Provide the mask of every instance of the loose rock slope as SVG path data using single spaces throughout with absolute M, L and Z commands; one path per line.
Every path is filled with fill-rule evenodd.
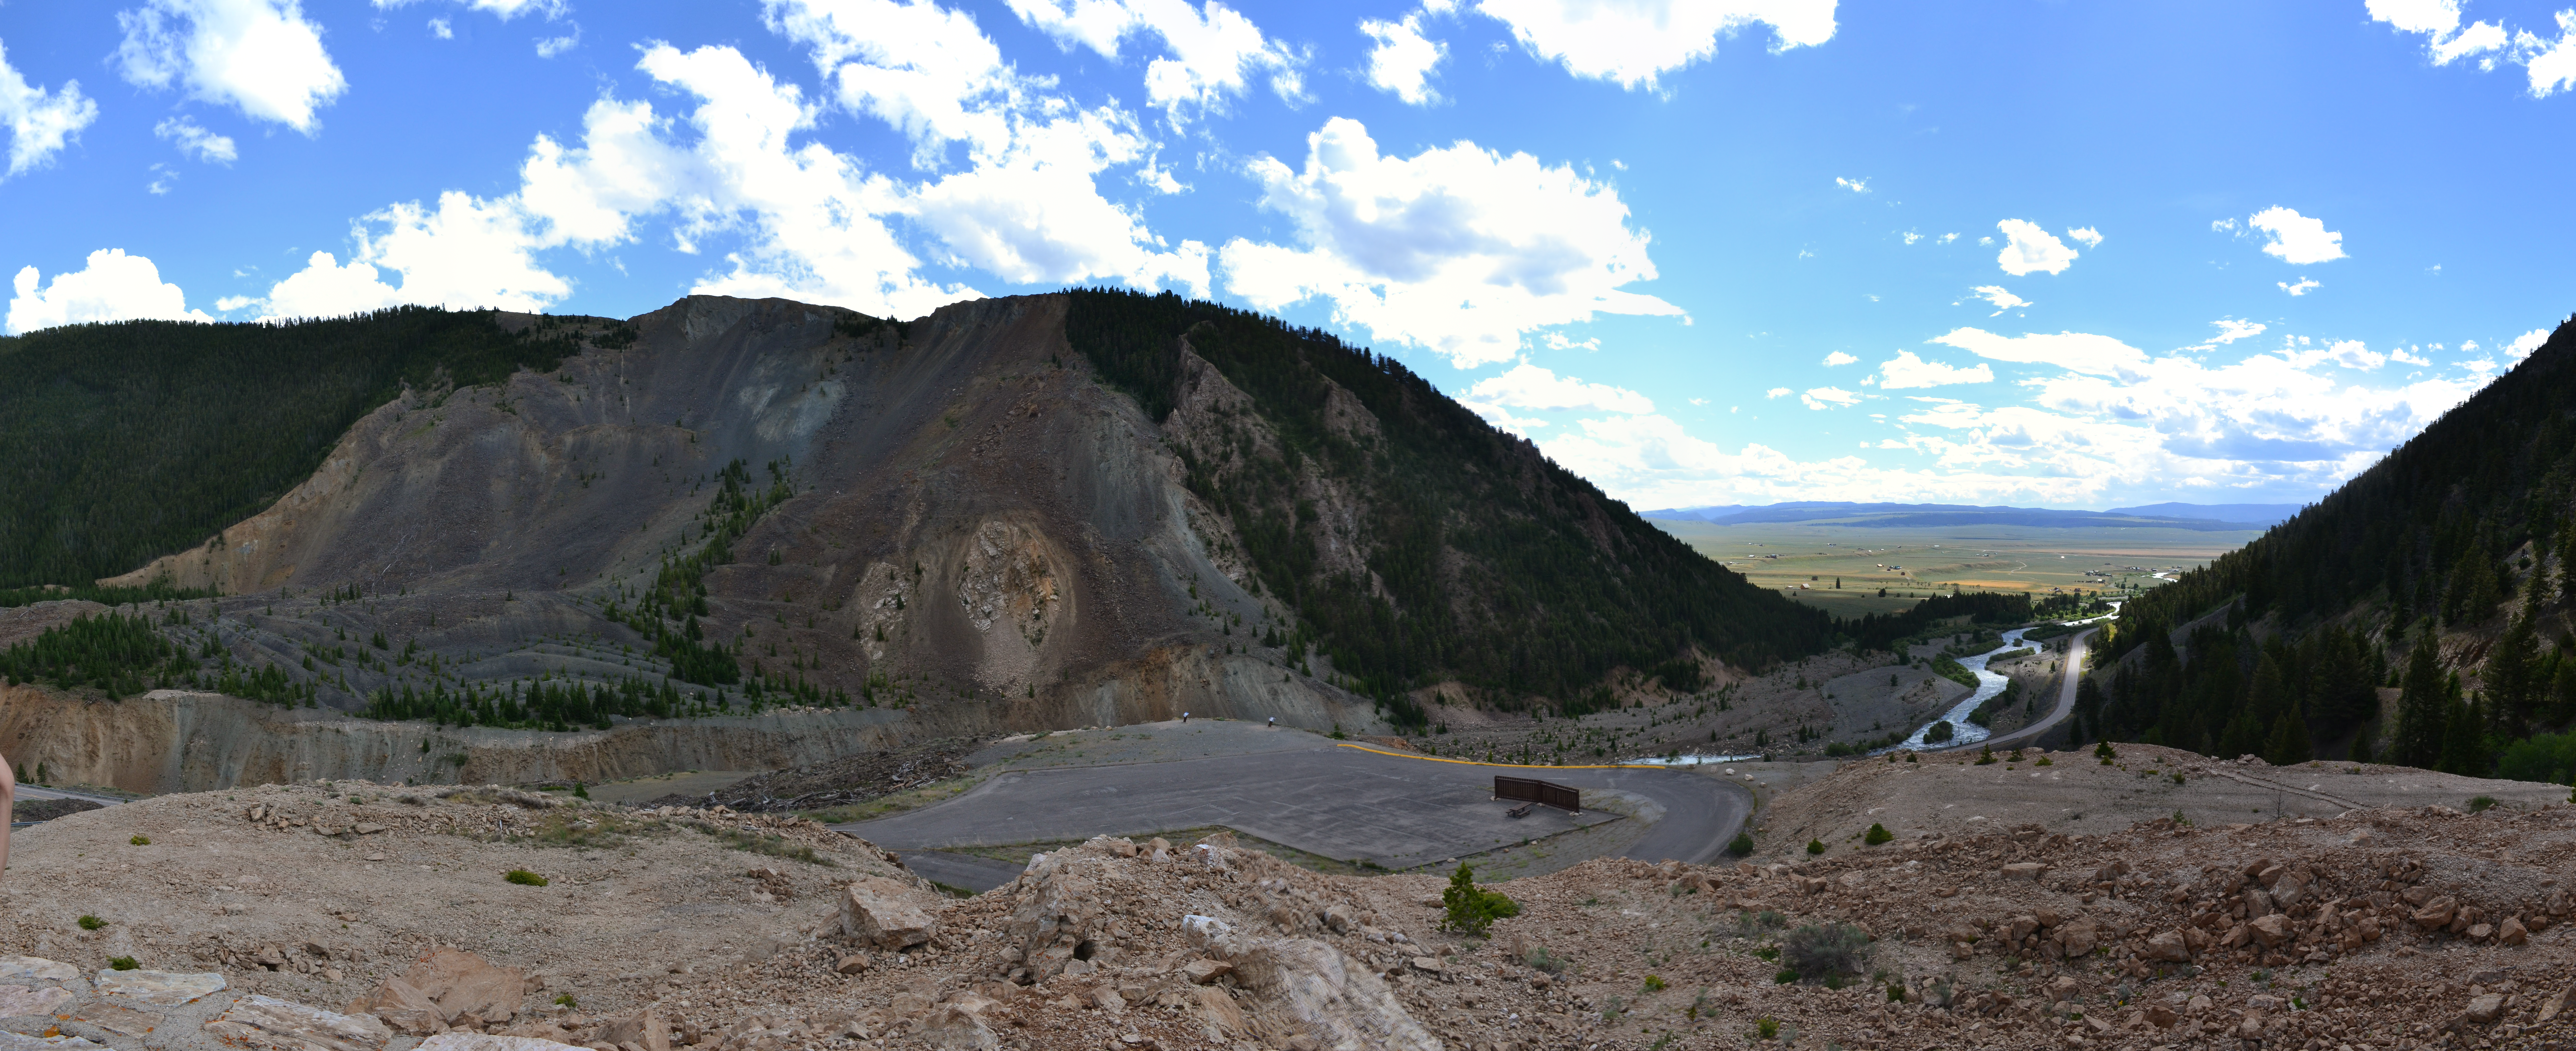
M 243 1047 L 336 1051 L 545 1051 L 536 1040 L 608 1051 L 817 1051 L 852 1048 L 1359 1048 L 2032 1047 L 2387 1048 L 2576 1046 L 2568 877 L 2576 874 L 2576 806 L 2508 803 L 2477 814 L 2419 805 L 2221 827 L 2153 820 L 2103 832 L 2056 832 L 2032 822 L 1708 867 L 1607 860 L 1498 885 L 1519 907 L 1480 938 L 1442 930 L 1442 878 L 1322 876 L 1216 837 L 1192 845 L 1104 838 L 1037 857 L 1012 884 L 968 900 L 941 897 L 876 848 L 794 818 L 673 807 L 621 808 L 491 787 L 429 791 L 339 782 L 174 796 L 64 817 L 21 835 L 0 901 L 0 970 L 0 1047 Z M 1778 800 L 1777 811 L 1854 788 L 1862 762 Z

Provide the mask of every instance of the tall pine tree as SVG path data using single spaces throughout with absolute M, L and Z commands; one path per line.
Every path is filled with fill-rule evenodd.
M 2434 638 L 2428 630 L 2415 642 L 2401 686 L 2398 720 L 2391 746 L 2390 760 L 2397 765 L 2431 768 L 2439 761 L 2445 738 L 2448 714 Z

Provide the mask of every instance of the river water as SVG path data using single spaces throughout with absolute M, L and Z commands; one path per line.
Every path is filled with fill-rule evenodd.
M 2011 681 L 2007 677 L 1985 670 L 1991 659 L 1998 654 L 2022 648 L 2021 637 L 2032 628 L 2017 628 L 2002 633 L 2000 646 L 1983 654 L 1956 658 L 1957 663 L 1974 674 L 1978 682 L 1977 687 L 1934 722 L 1917 729 L 1904 743 L 1887 750 L 1920 750 L 1927 747 L 1926 736 L 1939 721 L 1948 721 L 1955 731 L 1952 739 L 1932 747 L 1952 748 L 1976 744 L 1991 736 L 1991 730 L 1968 721 L 1968 717 L 1982 704 L 2003 692 Z
M 1985 670 L 1993 656 L 2025 647 L 2020 639 L 2038 625 L 2003 632 L 1999 646 L 1983 654 L 1959 658 L 1955 661 L 1975 675 L 1979 686 L 1936 720 L 1919 728 L 1903 743 L 1873 751 L 1872 756 L 1903 750 L 1923 750 L 1928 747 L 1953 748 L 1977 744 L 1992 736 L 1990 729 L 1967 722 L 1978 706 L 2005 690 L 2010 681 L 2007 677 Z M 1760 760 L 1759 754 L 1719 756 L 1695 755 L 1639 757 L 1623 761 L 1630 764 L 1690 766 Z M 1939 721 L 1951 722 L 1955 736 L 1938 746 L 1928 746 L 1925 737 Z M 2120 603 L 2111 602 L 2112 612 L 2095 617 L 2055 623 L 2070 627 L 2109 621 L 2117 616 Z M 2053 710 L 2057 697 L 2041 699 Z

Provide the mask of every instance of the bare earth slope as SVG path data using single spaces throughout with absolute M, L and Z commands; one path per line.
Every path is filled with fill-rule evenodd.
M 1765 1045 L 1864 1048 L 2567 1047 L 2576 1037 L 2568 1000 L 2576 965 L 2567 877 L 2576 858 L 2576 807 L 2505 804 L 2475 816 L 2432 805 L 2214 828 L 2151 820 L 2103 834 L 2057 834 L 2035 825 L 1914 839 L 1778 864 L 1705 867 L 1608 859 L 1496 886 L 1520 905 L 1481 939 L 1441 931 L 1437 876 L 1323 876 L 1217 839 L 1196 846 L 1103 839 L 1037 857 L 1013 883 L 968 900 L 934 898 L 872 848 L 799 822 L 706 811 L 582 807 L 491 788 L 444 796 L 345 782 L 167 797 L 57 819 L 23 838 L 7 883 L 0 946 L 41 960 L 0 959 L 0 1030 L 70 1035 L 117 1048 L 210 1047 L 242 1018 L 293 1015 L 250 994 L 341 1013 L 337 1042 L 254 1046 L 409 1051 L 426 1032 L 499 1033 L 596 1047 L 768 1051 L 796 1048 L 1709 1048 Z M 1866 933 L 1841 960 L 1806 953 L 1804 927 L 1849 923 Z M 150 1002 L 120 988 L 211 988 L 214 978 L 224 985 L 188 1003 Z M 1784 796 L 1784 811 L 1847 788 L 1836 777 Z M 455 975 L 486 977 L 469 1012 Z M 503 880 L 516 867 L 549 876 L 541 888 Z M 133 957 L 139 979 L 104 969 L 114 956 Z M 399 976 L 437 1002 L 405 999 Z
M 1196 711 L 1322 728 L 1375 726 L 1373 707 L 1247 643 L 1283 612 L 1249 592 L 1244 568 L 1209 552 L 1224 530 L 1179 483 L 1180 465 L 1131 399 L 1098 385 L 1064 346 L 1061 295 L 959 303 L 908 325 L 867 324 L 844 311 L 783 301 L 693 297 L 637 319 L 631 346 L 586 349 L 549 376 L 522 372 L 499 386 L 410 393 L 352 427 L 320 471 L 266 512 L 116 582 L 164 579 L 240 595 L 152 609 L 187 621 L 177 635 L 195 655 L 210 641 L 246 669 L 275 664 L 326 707 L 353 709 L 384 688 L 638 680 L 657 688 L 675 672 L 646 637 L 606 612 L 654 586 L 667 560 L 700 550 L 719 472 L 740 461 L 757 488 L 783 476 L 791 496 L 759 517 L 704 579 L 703 638 L 739 650 L 744 682 L 802 682 L 825 697 L 899 708 L 893 738 L 1144 721 Z M 745 704 L 745 685 L 679 686 L 690 694 Z M 312 775 L 380 775 L 381 764 L 312 768 Z

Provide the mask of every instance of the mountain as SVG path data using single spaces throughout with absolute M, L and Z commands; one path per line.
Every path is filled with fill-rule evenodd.
M 2576 637 L 2568 634 L 2576 581 L 2576 398 L 2576 319 L 2526 358 L 2357 477 L 2247 545 L 2124 606 L 2106 656 L 2124 658 L 2083 712 L 2095 733 L 2178 746 L 2227 757 L 2258 750 L 2276 762 L 2316 754 L 2371 754 L 2456 772 L 2565 780 L 2576 767 L 2576 737 L 2560 733 L 2576 718 Z M 2397 705 L 2382 705 L 2373 684 L 2400 688 Z
M 2107 510 L 2106 514 L 2151 517 L 2199 519 L 2245 524 L 2258 528 L 2271 526 L 2294 515 L 2306 505 L 2299 504 L 2218 504 L 2208 505 L 2173 502 Z
M 2211 531 L 2259 530 L 2263 525 L 2247 522 L 2215 520 L 2207 516 L 2135 513 L 2143 510 L 2101 512 L 1963 505 L 1829 502 L 1787 502 L 1760 506 L 1713 506 L 1643 512 L 1647 519 L 1695 521 L 1721 524 L 1808 523 L 1854 527 L 1921 528 L 1982 525 L 2053 528 L 2160 528 Z
M 1416 696 L 1580 709 L 1618 668 L 1694 690 L 1712 661 L 1761 668 L 1830 646 L 1833 622 L 1718 567 L 1386 358 L 1268 318 L 1168 296 L 1077 291 L 957 304 L 906 323 L 787 301 L 692 297 L 627 321 L 414 311 L 280 327 L 139 323 L 37 333 L 0 347 L 0 461 L 21 465 L 22 502 L 0 506 L 15 581 L 85 585 L 75 596 L 138 605 L 152 620 L 95 617 L 0 654 L 6 677 L 127 693 L 156 684 L 193 685 L 260 700 L 462 724 L 550 728 L 816 704 L 882 711 L 889 736 L 1143 721 L 1189 711 L 1358 728 L 1423 723 Z

